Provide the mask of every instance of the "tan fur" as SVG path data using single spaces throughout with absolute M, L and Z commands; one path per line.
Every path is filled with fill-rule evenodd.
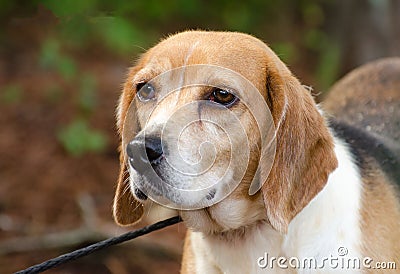
M 143 213 L 143 205 L 138 202 L 132 195 L 129 188 L 128 179 L 128 173 L 125 167 L 125 160 L 121 160 L 121 168 L 114 200 L 113 212 L 115 220 L 119 225 L 123 226 L 127 225 L 131 225 L 138 221 L 142 217 Z
M 132 88 L 138 79 L 149 80 L 166 70 L 182 66 L 185 60 L 183 55 L 192 44 L 199 40 L 203 50 L 194 52 L 187 64 L 203 64 L 218 65 L 236 71 L 248 79 L 261 91 L 266 99 L 268 91 L 272 100 L 268 101 L 272 109 L 274 122 L 278 123 L 281 118 L 285 102 L 281 100 L 286 96 L 289 104 L 289 108 L 278 134 L 278 154 L 270 177 L 264 185 L 263 191 L 269 220 L 279 231 L 285 231 L 289 222 L 320 190 L 326 181 L 326 176 L 337 166 L 332 151 L 332 141 L 325 128 L 324 122 L 318 114 L 311 96 L 270 49 L 258 40 L 248 35 L 236 33 L 198 32 L 186 32 L 168 38 L 146 53 L 131 71 L 125 85 L 121 99 L 120 111 L 121 115 L 118 122 L 120 131 L 129 105 L 134 95 Z M 133 75 L 147 65 L 149 69 L 141 76 Z M 302 137 L 296 140 L 287 136 L 296 131 Z M 249 166 L 249 170 L 255 170 L 258 161 L 251 161 L 253 166 Z M 250 136 L 257 132 L 257 128 L 249 128 Z M 302 194 L 296 196 L 294 190 L 302 188 Z M 305 110 L 308 114 L 300 118 L 300 110 Z M 321 176 L 312 174 L 305 171 L 321 172 Z M 315 157 L 319 157 L 321 161 L 317 162 L 311 161 Z M 294 163 L 298 168 L 294 172 L 291 168 Z M 310 127 L 316 128 L 312 132 L 305 129 Z M 125 217 L 115 216 L 121 220 Z M 291 150 L 282 150 L 287 147 Z M 250 53 L 253 58 L 248 58 Z M 292 128 L 287 127 L 292 123 Z M 270 90 L 266 90 L 267 84 Z M 253 153 L 253 159 L 257 156 Z M 315 183 L 309 184 L 310 180 Z
M 277 120 L 281 116 L 284 103 L 282 99 L 287 98 L 288 105 L 286 113 L 278 131 L 276 156 L 274 164 L 267 181 L 263 186 L 264 200 L 266 204 L 268 216 L 271 223 L 277 230 L 285 232 L 290 221 L 325 185 L 328 176 L 337 166 L 337 161 L 333 152 L 333 142 L 322 117 L 318 112 L 311 96 L 292 75 L 279 75 L 273 66 L 269 71 L 269 83 L 272 101 L 271 106 L 275 124 L 279 124 Z
M 194 255 L 193 250 L 190 234 L 191 233 L 189 229 L 186 233 L 186 234 L 184 246 L 185 253 L 184 251 L 182 259 L 181 272 L 184 273 L 190 273 L 191 270 L 195 269 L 195 259 Z
M 132 195 L 130 191 L 128 179 L 130 178 L 126 166 L 126 156 L 123 148 L 120 148 L 120 172 L 115 194 L 113 208 L 113 213 L 116 223 L 123 226 L 127 225 L 131 225 L 140 220 L 143 214 L 143 207 Z M 117 124 L 118 132 L 122 140 L 123 124 L 128 114 L 128 109 L 132 101 L 135 94 L 132 90 L 132 86 L 128 81 L 125 82 L 122 95 L 119 106 L 121 115 L 118 119 Z M 136 73 L 135 69 L 131 69 L 128 76 L 128 79 L 132 78 Z
M 364 190 L 362 200 L 362 207 L 361 212 L 362 222 L 361 226 L 363 238 L 363 254 L 374 259 L 374 261 L 387 262 L 398 262 L 400 255 L 400 246 L 397 239 L 400 239 L 400 213 L 399 198 L 396 194 L 396 190 L 389 182 L 388 178 L 377 169 L 370 172 L 368 177 L 364 179 Z
M 330 173 L 336 169 L 338 163 L 334 153 L 333 139 L 324 119 L 318 110 L 311 95 L 291 73 L 288 69 L 266 45 L 254 37 L 240 33 L 189 31 L 172 36 L 162 41 L 143 55 L 135 67 L 131 69 L 125 84 L 119 105 L 118 126 L 123 145 L 134 137 L 144 123 L 145 113 L 149 111 L 147 106 L 130 106 L 135 95 L 135 87 L 137 83 L 150 80 L 168 70 L 186 65 L 201 64 L 216 65 L 230 69 L 240 74 L 251 82 L 261 93 L 271 111 L 275 126 L 277 130 L 276 139 L 277 143 L 275 159 L 270 173 L 260 192 L 252 196 L 248 195 L 249 186 L 259 162 L 260 133 L 254 121 L 244 110 L 240 117 L 246 129 L 250 142 L 250 163 L 241 184 L 224 200 L 208 208 L 190 211 L 179 212 L 189 228 L 228 240 L 244 233 L 247 227 L 254 226 L 261 222 L 270 223 L 278 232 L 285 233 L 291 220 L 323 189 Z M 386 217 L 383 211 L 388 207 L 393 207 L 396 203 L 391 187 L 386 185 L 384 175 L 380 175 L 365 178 L 365 182 L 374 182 L 382 187 L 364 193 L 362 215 L 364 224 L 363 229 L 366 243 L 364 247 L 367 254 L 376 244 L 375 229 L 398 226 L 399 214 Z M 125 225 L 137 222 L 143 214 L 142 206 L 127 189 L 125 148 L 121 148 L 121 169 L 114 202 L 114 216 L 117 223 Z M 189 232 L 185 243 L 182 267 L 182 273 L 194 273 L 195 267 L 194 247 Z M 235 201 L 244 202 L 246 210 L 234 224 L 229 223 L 224 210 Z M 171 112 L 182 104 L 192 101 L 204 91 L 197 89 L 194 93 L 182 92 L 177 106 L 167 100 L 165 108 Z M 393 247 L 391 253 L 385 253 L 384 247 L 395 244 L 391 239 L 399 234 L 392 233 L 385 242 L 382 238 L 382 248 L 373 252 L 386 255 L 378 258 L 388 258 L 399 257 L 399 248 Z M 372 207 L 369 202 L 372 198 L 379 199 Z M 195 44 L 200 46 L 187 55 Z M 370 225 L 375 221 L 375 226 Z

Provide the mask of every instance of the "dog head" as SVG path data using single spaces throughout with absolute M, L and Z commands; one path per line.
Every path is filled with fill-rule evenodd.
M 314 197 L 326 184 L 328 176 L 338 165 L 333 149 L 333 140 L 310 94 L 271 50 L 263 42 L 246 34 L 222 32 L 189 31 L 170 36 L 145 53 L 130 71 L 121 96 L 117 112 L 117 120 L 121 143 L 120 157 L 121 165 L 119 180 L 114 201 L 114 216 L 117 223 L 124 225 L 135 223 L 143 215 L 143 204 L 149 197 L 159 203 L 178 209 L 187 226 L 198 231 L 214 233 L 237 229 L 260 221 L 267 221 L 280 232 L 285 232 L 289 223 Z

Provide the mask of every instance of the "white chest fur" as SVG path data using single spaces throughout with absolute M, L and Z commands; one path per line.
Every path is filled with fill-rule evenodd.
M 243 238 L 230 241 L 226 241 L 213 236 L 208 236 L 201 233 L 192 233 L 191 237 L 197 273 L 230 273 L 234 274 L 255 273 L 357 273 L 357 269 L 346 268 L 350 258 L 361 258 L 360 247 L 361 243 L 360 216 L 361 179 L 357 168 L 353 163 L 348 150 L 339 140 L 335 140 L 335 151 L 339 164 L 338 168 L 330 175 L 326 187 L 290 222 L 287 235 L 282 235 L 275 231 L 267 224 L 260 224 L 249 229 Z M 316 266 L 307 267 L 303 262 L 309 263 L 310 258 L 315 258 Z M 280 263 L 281 267 L 277 264 L 280 257 L 284 258 Z M 294 265 L 301 266 L 290 269 Z M 260 267 L 259 264 L 263 266 L 267 264 L 265 268 Z M 288 269 L 283 268 L 286 264 Z M 347 251 L 347 255 L 342 253 Z M 345 265 L 341 264 L 346 261 Z M 352 262 L 349 267 L 353 266 Z

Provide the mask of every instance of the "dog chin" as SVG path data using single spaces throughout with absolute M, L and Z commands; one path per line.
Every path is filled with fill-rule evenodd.
M 228 196 L 226 199 L 212 206 L 199 210 L 180 211 L 181 216 L 188 228 L 192 229 L 193 231 L 202 232 L 208 234 L 223 234 L 226 232 L 239 231 L 243 231 L 248 228 L 261 222 L 267 222 L 266 217 L 264 203 L 261 197 L 257 197 L 255 200 L 251 201 L 247 199 L 235 199 Z
M 186 226 L 193 231 L 197 232 L 201 232 L 207 234 L 214 234 L 223 232 L 225 230 L 222 226 L 218 224 L 218 222 L 211 217 L 207 207 L 203 209 L 193 210 L 188 210 L 180 211 L 179 214 L 183 220 Z
M 139 174 L 136 170 L 131 167 L 130 170 L 130 189 L 135 199 L 139 200 L 141 202 L 148 200 L 148 193 L 152 193 L 153 197 L 154 195 L 159 196 L 164 196 L 166 192 L 167 193 L 166 189 L 163 188 L 163 184 L 161 184 L 158 182 L 154 182 L 150 179 L 143 175 Z M 157 180 L 160 177 L 156 177 Z

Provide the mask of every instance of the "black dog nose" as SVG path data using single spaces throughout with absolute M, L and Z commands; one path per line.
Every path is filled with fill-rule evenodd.
M 146 138 L 145 142 L 145 146 L 146 154 L 151 164 L 152 163 L 157 162 L 161 157 L 163 153 L 161 141 L 161 139 L 156 137 L 154 138 Z
M 136 138 L 127 145 L 126 151 L 131 163 L 133 167 L 139 169 L 149 164 L 157 164 L 163 154 L 161 139 L 157 137 L 147 137 L 145 138 Z

